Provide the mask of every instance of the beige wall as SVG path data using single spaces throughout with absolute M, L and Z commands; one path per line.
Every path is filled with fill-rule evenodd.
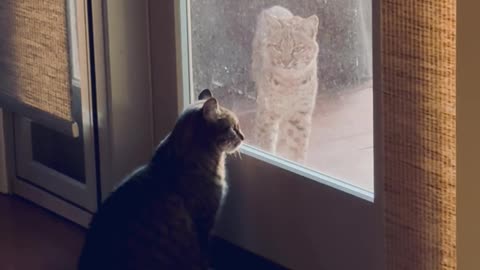
M 480 15 L 480 1 L 473 1 L 463 0 L 457 2 L 457 131 L 457 258 L 459 270 L 480 270 L 480 140 L 480 67 L 480 41 L 479 37 Z
M 8 187 L 6 167 L 6 151 L 4 134 L 3 129 L 3 112 L 0 108 L 0 193 L 5 193 L 8 191 Z

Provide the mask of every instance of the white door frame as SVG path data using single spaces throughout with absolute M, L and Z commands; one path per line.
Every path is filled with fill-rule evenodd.
M 380 0 L 373 0 L 374 103 L 375 163 L 375 197 L 373 203 L 323 184 L 306 179 L 300 179 L 292 172 L 276 168 L 255 158 L 244 155 L 241 162 L 229 161 L 230 189 L 215 234 L 239 246 L 289 268 L 300 269 L 384 269 L 383 182 L 383 147 L 382 106 L 380 79 Z M 186 0 L 178 1 L 150 1 L 150 27 L 152 82 L 154 105 L 155 140 L 160 140 L 172 127 L 185 98 L 183 89 L 189 82 L 183 79 L 185 72 L 181 65 L 188 66 L 189 62 L 185 60 L 187 48 L 183 45 L 184 25 Z
M 95 74 L 98 137 L 101 199 L 106 199 L 117 183 L 137 167 L 149 161 L 157 143 L 153 137 L 153 109 L 151 86 L 148 10 L 148 0 L 109 0 L 103 1 L 87 0 L 91 3 Z
M 97 161 L 98 196 L 104 200 L 120 180 L 136 167 L 148 161 L 157 142 L 153 141 L 152 101 L 150 83 L 148 11 L 148 0 L 131 1 L 127 0 L 109 0 L 105 1 L 85 0 L 76 0 L 89 15 L 84 25 L 79 25 L 83 30 L 91 32 L 88 38 L 89 59 L 82 59 L 84 67 L 87 60 L 93 61 L 88 65 L 88 74 L 82 74 L 83 77 L 88 76 L 92 83 L 93 99 L 87 112 L 95 114 L 88 128 L 95 128 L 98 147 L 96 151 Z M 5 112 L 3 116 L 5 131 L 0 124 L 0 138 L 6 139 L 6 165 L 0 158 L 0 166 L 7 166 L 11 182 L 9 190 L 85 227 L 89 224 L 92 213 L 77 207 L 63 199 L 23 181 L 16 176 L 15 169 L 14 137 L 13 130 L 14 122 L 13 114 Z

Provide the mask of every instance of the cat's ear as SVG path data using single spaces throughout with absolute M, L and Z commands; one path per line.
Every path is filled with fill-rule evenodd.
M 304 24 L 303 24 L 305 29 L 309 35 L 310 37 L 315 38 L 317 34 L 319 25 L 319 19 L 317 15 L 312 15 L 304 20 Z
M 219 107 L 217 99 L 216 99 L 212 97 L 205 101 L 205 102 L 203 106 L 202 111 L 204 118 L 208 121 L 212 121 L 210 122 L 216 121 L 218 117 Z
M 265 14 L 265 20 L 267 27 L 267 29 L 274 31 L 274 30 L 282 28 L 282 25 L 281 20 L 277 17 L 267 14 Z
M 208 89 L 204 89 L 204 91 L 203 89 L 199 95 L 198 99 L 201 100 L 205 100 L 209 98 L 212 98 L 213 96 L 210 90 Z

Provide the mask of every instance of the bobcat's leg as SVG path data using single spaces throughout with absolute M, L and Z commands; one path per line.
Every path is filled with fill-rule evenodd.
M 286 116 L 282 121 L 280 127 L 280 139 L 284 144 L 283 151 L 279 154 L 283 157 L 298 163 L 302 164 L 305 162 L 311 130 L 313 108 L 306 106 L 304 106 Z
M 267 151 L 274 154 L 276 153 L 276 148 L 279 126 L 280 118 L 280 114 L 273 112 L 260 104 L 257 107 L 255 122 L 254 131 L 254 146 L 256 146 L 263 150 Z

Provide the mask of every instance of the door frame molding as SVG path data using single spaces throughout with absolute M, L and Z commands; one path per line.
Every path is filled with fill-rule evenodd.
M 101 199 L 105 200 L 116 185 L 120 181 L 134 169 L 139 166 L 148 162 L 158 141 L 154 140 L 153 132 L 154 126 L 151 84 L 148 12 L 149 0 L 132 1 L 126 0 L 117 0 L 95 1 L 89 0 L 91 7 L 91 32 L 93 42 L 90 46 L 94 48 L 94 68 L 95 84 L 98 143 L 100 194 Z

